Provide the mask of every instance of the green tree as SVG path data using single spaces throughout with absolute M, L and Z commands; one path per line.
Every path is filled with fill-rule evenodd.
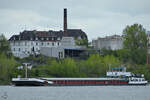
M 3 34 L 1 35 L 0 36 L 0 53 L 4 52 L 6 54 L 10 54 L 10 47 L 9 43 Z
M 80 76 L 78 67 L 77 66 L 75 60 L 74 60 L 70 58 L 66 58 L 66 59 L 59 61 L 53 60 L 49 68 L 49 70 L 52 76 L 59 77 L 79 77 Z
M 84 46 L 88 47 L 88 39 L 77 39 L 76 37 L 75 41 L 76 45 Z
M 15 72 L 17 64 L 18 65 L 16 61 L 15 61 L 13 57 L 11 57 L 7 58 L 7 57 L 4 52 L 0 54 L 0 84 L 8 84 L 10 81 L 12 77 L 16 77 L 16 73 Z
M 80 73 L 81 72 L 85 73 L 86 76 L 91 77 L 96 77 L 103 76 L 105 72 L 106 69 L 103 62 L 103 57 L 102 57 L 98 54 L 94 54 L 90 55 L 90 56 L 87 60 L 81 61 L 80 62 L 78 65 L 80 69 Z
M 121 62 L 118 58 L 113 55 L 108 55 L 104 57 L 103 60 L 104 64 L 108 67 L 107 68 L 110 66 L 113 67 L 117 67 L 121 66 Z
M 123 45 L 124 49 L 129 53 L 128 58 L 131 61 L 138 64 L 144 64 L 146 60 L 146 56 L 147 42 L 147 38 L 146 31 L 143 27 L 142 25 L 138 24 L 133 24 L 135 25 L 127 26 L 123 31 L 123 36 L 124 40 Z

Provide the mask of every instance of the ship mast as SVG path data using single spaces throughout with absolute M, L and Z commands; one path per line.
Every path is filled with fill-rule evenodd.
M 147 39 L 147 45 L 146 50 L 147 54 L 146 55 L 146 62 L 147 68 L 149 63 L 149 59 L 148 55 L 149 57 L 148 53 L 148 49 L 149 39 Z

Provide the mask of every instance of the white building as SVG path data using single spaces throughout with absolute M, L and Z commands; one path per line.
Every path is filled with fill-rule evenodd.
M 41 47 L 56 47 L 60 45 L 61 45 L 60 40 L 51 41 L 51 40 L 42 41 L 40 40 L 22 40 L 24 39 L 20 40 L 16 40 L 14 36 L 14 40 L 11 40 L 10 45 L 11 46 L 11 50 L 14 56 L 19 57 L 21 58 L 26 57 L 32 54 L 39 54 L 40 52 Z
M 22 32 L 18 35 L 14 35 L 9 39 L 11 48 L 11 50 L 14 56 L 19 57 L 21 58 L 26 57 L 32 54 L 39 54 L 42 47 L 43 48 L 47 47 L 49 48 L 53 47 L 57 48 L 57 47 L 61 46 L 61 41 L 64 36 L 64 32 L 62 31 L 39 31 L 33 30 L 35 31 L 24 31 Z M 69 37 L 78 38 L 80 37 L 81 39 L 83 38 L 87 38 L 86 34 L 81 30 L 75 29 L 76 30 L 72 29 L 69 29 L 67 30 L 68 34 Z M 69 43 L 68 39 L 65 39 L 63 42 Z
M 100 50 L 103 48 L 115 50 L 120 49 L 123 47 L 123 40 L 122 36 L 117 35 L 113 35 L 111 36 L 107 36 L 103 38 L 99 38 L 95 40 L 92 40 L 92 45 L 95 49 Z

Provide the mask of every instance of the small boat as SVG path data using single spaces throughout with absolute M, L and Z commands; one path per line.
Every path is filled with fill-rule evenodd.
M 126 72 L 126 68 L 124 67 L 114 67 L 106 73 L 106 77 L 102 78 L 14 78 L 12 79 L 12 83 L 17 86 L 98 86 L 105 85 L 103 86 L 108 85 L 145 85 L 149 82 L 147 81 L 146 81 L 143 74 L 142 75 L 138 74 L 134 74 L 130 72 Z

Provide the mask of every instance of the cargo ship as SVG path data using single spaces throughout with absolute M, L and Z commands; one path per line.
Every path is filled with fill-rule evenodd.
M 106 77 L 102 78 L 14 78 L 12 79 L 12 83 L 16 86 L 93 86 L 110 85 L 145 85 L 149 82 L 147 81 L 146 81 L 143 74 L 142 75 L 138 74 L 134 74 L 130 72 L 126 72 L 126 68 L 124 67 L 113 67 L 112 69 L 107 72 L 106 73 Z

